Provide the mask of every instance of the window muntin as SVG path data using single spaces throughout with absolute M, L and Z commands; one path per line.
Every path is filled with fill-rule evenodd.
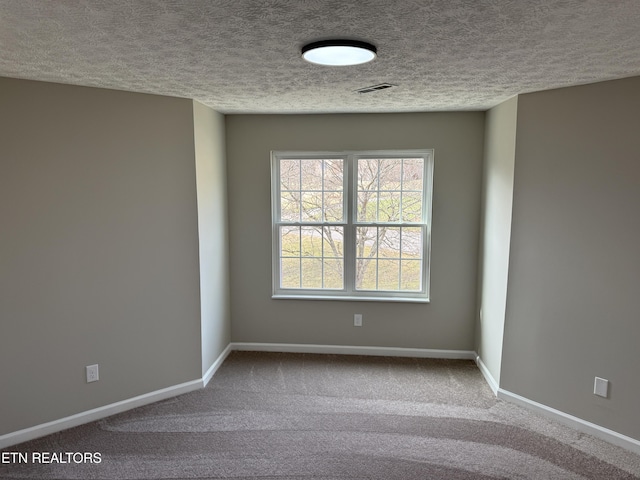
M 279 227 L 280 260 L 280 289 L 337 289 L 342 290 L 344 286 L 344 256 L 342 250 L 344 233 L 344 226 L 303 226 L 287 225 Z
M 356 246 L 357 250 L 356 263 L 356 290 L 422 292 L 422 285 L 423 251 L 422 247 L 424 235 L 421 227 L 397 227 L 376 225 L 378 226 L 357 226 Z
M 273 264 L 273 290 L 275 298 L 338 298 L 380 300 L 428 301 L 429 248 L 433 154 L 431 150 L 418 151 L 314 153 L 272 152 L 272 189 L 274 245 Z
M 279 200 L 276 215 L 278 226 L 279 266 L 278 288 L 293 290 L 344 290 L 344 227 L 345 211 L 344 188 L 344 168 L 345 162 L 343 158 L 294 158 L 278 158 L 277 163 L 279 190 Z
M 280 194 L 280 203 L 279 220 L 306 223 L 343 222 L 344 216 L 344 160 L 340 158 L 286 158 L 279 161 Z

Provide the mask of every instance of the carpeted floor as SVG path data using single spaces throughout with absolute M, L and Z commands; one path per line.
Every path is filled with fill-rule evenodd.
M 640 479 L 640 456 L 542 418 L 495 398 L 472 361 L 326 355 L 232 352 L 206 389 L 137 409 L 4 450 L 30 455 L 34 452 L 99 452 L 100 463 L 80 462 L 39 464 L 27 463 L 0 464 L 0 478 L 6 480 L 29 479 L 206 479 L 333 480 L 522 479 L 595 480 Z

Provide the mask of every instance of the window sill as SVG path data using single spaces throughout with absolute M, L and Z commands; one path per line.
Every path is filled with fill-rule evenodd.
M 425 304 L 430 303 L 430 298 L 410 297 L 367 296 L 342 296 L 320 295 L 297 295 L 275 294 L 270 298 L 277 300 L 311 300 L 350 301 L 373 302 L 413 303 L 421 303 Z

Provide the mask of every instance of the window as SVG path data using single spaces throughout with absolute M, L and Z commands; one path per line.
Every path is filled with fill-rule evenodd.
M 273 298 L 301 298 L 367 300 L 428 301 L 430 228 L 433 156 L 433 150 L 414 151 L 342 152 L 272 152 Z

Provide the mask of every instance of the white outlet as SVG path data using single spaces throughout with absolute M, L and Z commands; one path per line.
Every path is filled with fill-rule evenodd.
M 87 383 L 99 381 L 99 364 L 94 364 L 96 365 L 92 365 L 86 366 L 86 379 Z
M 362 314 L 354 314 L 354 326 L 361 327 L 362 325 Z
M 594 388 L 594 394 L 602 397 L 607 398 L 608 396 L 608 380 L 599 377 L 595 377 Z

